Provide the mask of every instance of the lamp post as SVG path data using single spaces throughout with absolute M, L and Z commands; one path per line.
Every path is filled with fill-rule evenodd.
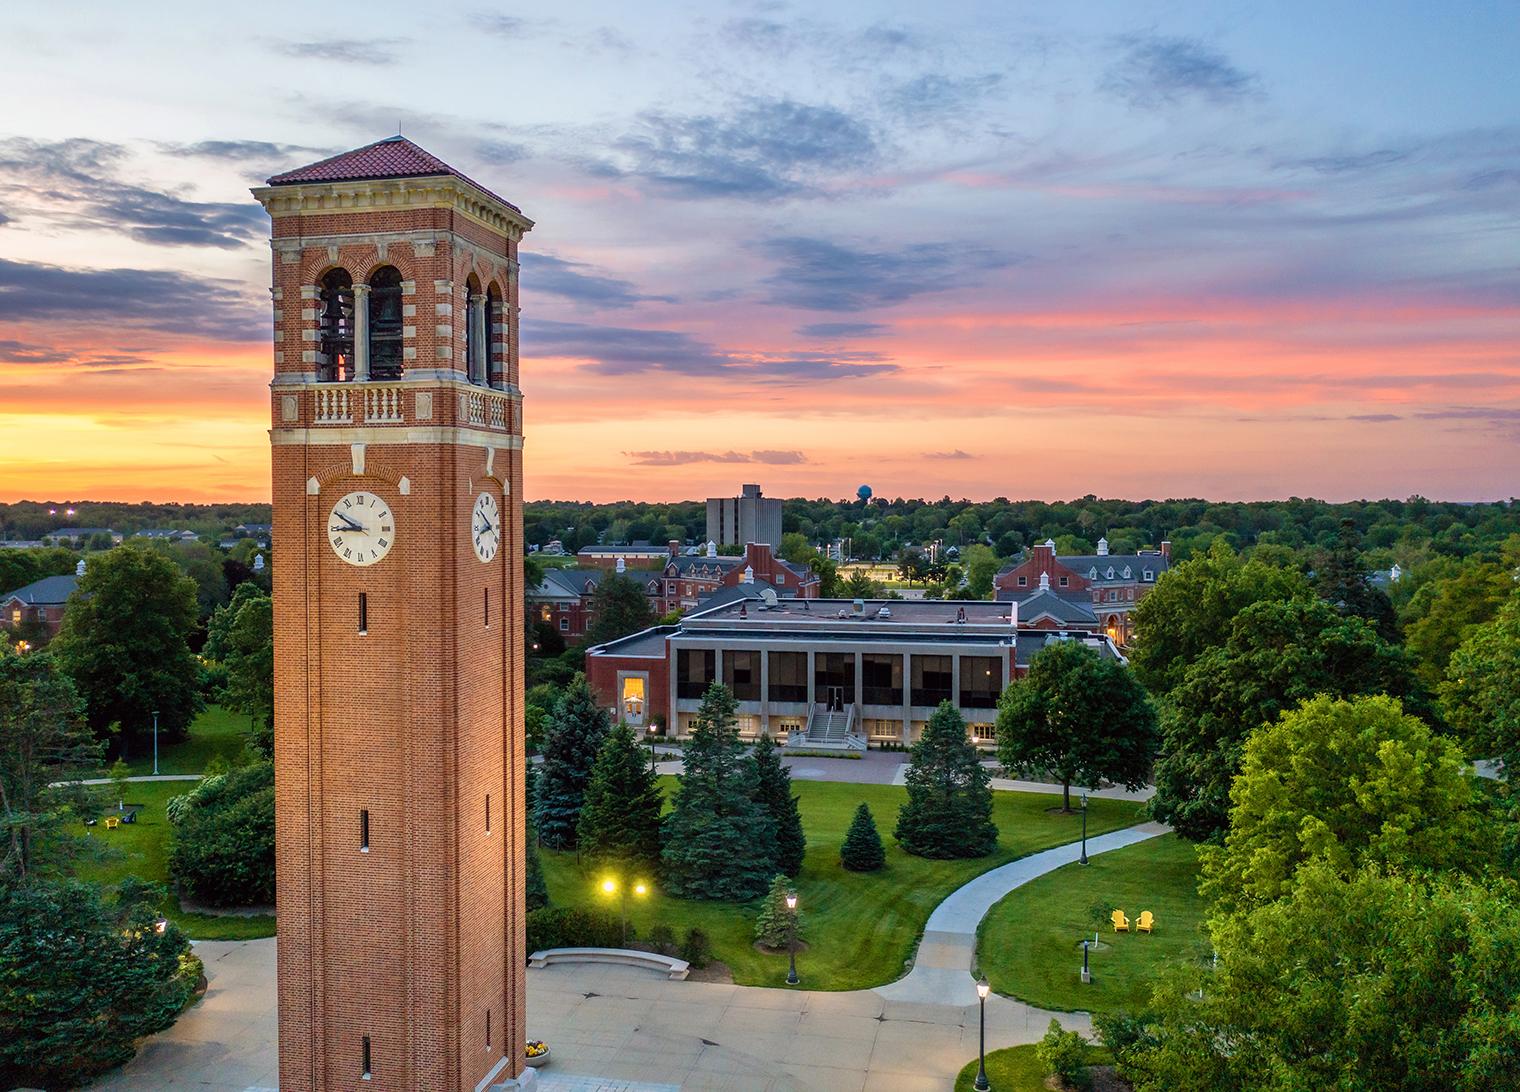
M 159 711 L 155 709 L 152 713 L 153 721 L 153 738 L 154 756 L 153 773 L 156 777 L 159 773 L 158 756 L 158 721 Z
M 601 888 L 604 893 L 608 895 L 618 894 L 619 902 L 621 929 L 621 941 L 623 948 L 627 947 L 627 928 L 626 905 L 627 884 L 613 877 L 609 876 L 602 881 Z M 633 885 L 634 894 L 640 898 L 648 894 L 648 886 L 642 881 L 636 881 Z
M 1086 848 L 1087 828 L 1088 794 L 1084 791 L 1081 797 L 1082 831 L 1081 850 L 1079 864 L 1086 866 L 1089 862 Z
M 796 967 L 796 910 L 798 901 L 797 894 L 793 891 L 788 893 L 785 900 L 789 916 L 788 941 L 789 955 L 789 971 L 786 981 L 787 985 L 797 985 L 800 981 Z
M 976 985 L 980 1008 L 979 1053 L 979 1061 L 978 1072 L 973 1087 L 978 1092 L 989 1092 L 990 1088 L 985 1069 L 985 1003 L 990 991 L 990 985 L 986 978 L 982 977 Z
M 1091 977 L 1089 965 L 1089 946 L 1091 942 L 1084 937 L 1082 941 L 1083 961 L 1080 981 L 1084 984 L 1091 984 Z

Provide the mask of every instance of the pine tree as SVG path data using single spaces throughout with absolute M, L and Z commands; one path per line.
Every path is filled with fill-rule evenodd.
M 610 718 L 607 711 L 598 707 L 583 675 L 577 674 L 556 704 L 549 723 L 544 758 L 539 776 L 536 797 L 536 823 L 541 843 L 553 849 L 571 849 L 576 847 L 577 824 L 586 789 L 597 754 L 608 731 Z
M 878 870 L 885 864 L 885 850 L 868 804 L 863 802 L 858 806 L 841 848 L 840 857 L 842 866 L 847 870 L 861 872 Z
M 932 715 L 919 742 L 913 745 L 905 778 L 909 801 L 900 809 L 894 835 L 904 850 L 918 856 L 941 859 L 985 856 L 996 844 L 998 833 L 993 823 L 990 778 L 968 738 L 964 719 L 947 700 Z
M 663 798 L 631 726 L 621 721 L 609 733 L 598 754 L 584 798 L 577 829 L 578 846 L 583 855 L 593 860 L 615 863 L 624 868 L 652 872 L 660 860 L 660 826 Z
M 530 911 L 549 905 L 549 897 L 546 883 L 543 874 L 536 841 L 530 836 L 526 844 L 526 874 L 525 889 L 526 909 Z
M 775 950 L 785 950 L 794 935 L 800 937 L 802 928 L 801 911 L 787 908 L 786 898 L 792 891 L 791 879 L 786 875 L 778 873 L 773 879 L 756 921 L 754 940 L 764 948 Z
M 763 735 L 754 749 L 753 755 L 758 778 L 754 800 L 768 811 L 776 826 L 776 869 L 795 878 L 801 871 L 806 845 L 797 798 L 792 795 L 789 771 L 781 764 L 779 749 L 769 735 Z
M 754 801 L 757 776 L 753 760 L 746 756 L 738 736 L 734 697 L 724 685 L 715 682 L 703 697 L 684 756 L 684 771 L 667 826 L 663 858 L 667 889 L 679 897 L 743 901 L 762 895 L 775 871 L 775 823 L 765 809 Z

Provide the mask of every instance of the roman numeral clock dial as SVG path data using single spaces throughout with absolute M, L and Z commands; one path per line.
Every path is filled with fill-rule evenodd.
M 355 566 L 368 566 L 383 560 L 394 543 L 394 518 L 386 502 L 374 494 L 366 491 L 357 491 L 344 496 L 333 506 L 328 522 L 328 534 L 331 547 L 340 560 Z
M 471 545 L 477 558 L 482 562 L 487 563 L 493 560 L 501 543 L 501 534 L 498 504 L 493 494 L 482 492 L 477 498 L 472 510 L 470 526 Z

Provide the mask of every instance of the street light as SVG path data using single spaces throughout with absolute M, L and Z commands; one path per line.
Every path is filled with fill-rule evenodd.
M 976 988 L 979 999 L 980 1009 L 979 1062 L 978 1073 L 973 1086 L 976 1092 L 990 1092 L 990 1085 L 987 1078 L 985 1067 L 985 1005 L 990 989 L 990 985 L 986 978 L 982 977 L 976 984 Z
M 601 883 L 601 890 L 608 895 L 618 894 L 619 898 L 622 945 L 626 949 L 628 929 L 627 925 L 626 906 L 627 884 L 619 882 L 617 878 L 608 875 Z M 633 882 L 633 891 L 636 896 L 643 897 L 648 894 L 648 886 L 643 880 Z
M 785 900 L 789 916 L 788 946 L 789 950 L 789 971 L 786 981 L 787 985 L 798 985 L 800 980 L 797 973 L 795 957 L 796 951 L 796 910 L 798 902 L 796 891 L 790 891 L 786 896 Z
M 158 722 L 159 710 L 152 711 L 153 723 L 153 742 L 154 752 L 153 775 L 157 776 L 159 774 L 158 753 Z
M 1087 829 L 1088 793 L 1084 790 L 1081 797 L 1082 831 L 1081 851 L 1079 863 L 1084 866 L 1089 863 L 1086 847 Z

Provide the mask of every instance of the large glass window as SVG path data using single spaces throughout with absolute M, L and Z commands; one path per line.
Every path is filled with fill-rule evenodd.
M 814 658 L 815 670 L 815 701 L 839 706 L 851 704 L 855 701 L 855 655 L 851 653 L 817 653 Z
M 714 679 L 715 654 L 712 650 L 690 649 L 677 649 L 677 696 L 681 699 L 700 699 Z
M 769 654 L 768 680 L 769 688 L 768 700 L 772 702 L 791 702 L 804 703 L 808 701 L 807 669 L 807 655 L 801 652 L 774 652 Z
M 902 656 L 894 654 L 863 654 L 862 664 L 863 702 L 869 705 L 901 705 L 903 698 L 903 673 Z
M 999 660 L 993 657 L 963 656 L 960 661 L 960 706 L 964 708 L 987 709 L 996 707 L 1001 685 L 1001 666 Z
M 953 700 L 953 659 L 949 656 L 916 656 L 912 658 L 911 704 L 915 706 L 937 706 L 941 701 Z
M 736 701 L 760 701 L 760 653 L 751 651 L 733 651 L 725 650 L 723 661 L 723 681 L 732 693 Z

